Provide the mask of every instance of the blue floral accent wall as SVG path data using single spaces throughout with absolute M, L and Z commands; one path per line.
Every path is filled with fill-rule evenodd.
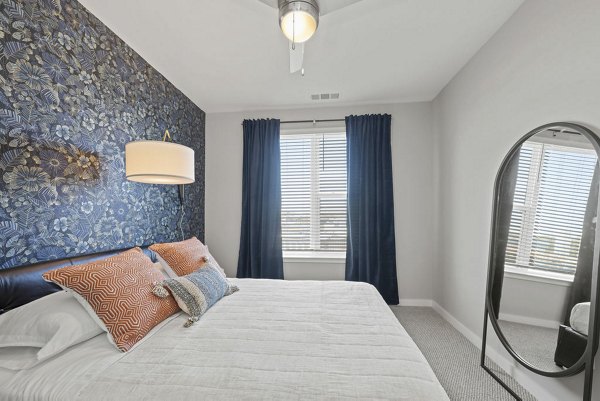
M 165 129 L 169 129 L 175 141 L 195 149 L 196 182 L 186 187 L 185 217 L 183 226 L 186 236 L 196 235 L 203 240 L 204 228 L 204 133 L 205 113 L 193 103 L 75 0 L 0 0 L 0 269 L 73 256 L 181 239 L 177 224 L 179 217 L 179 200 L 177 187 L 142 184 L 127 181 L 125 177 L 124 148 L 126 143 L 139 139 L 160 140 Z

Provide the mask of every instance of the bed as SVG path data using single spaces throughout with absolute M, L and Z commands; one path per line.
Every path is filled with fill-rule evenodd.
M 112 400 L 183 400 L 196 399 L 219 400 L 303 400 L 308 399 L 331 400 L 397 400 L 426 401 L 449 400 L 424 357 L 373 286 L 364 283 L 338 282 L 230 279 L 241 290 L 218 302 L 193 327 L 183 328 L 185 317 L 180 313 L 174 315 L 155 328 L 128 353 L 120 353 L 102 334 L 68 349 L 58 356 L 27 370 L 15 371 L 0 369 L 0 400 L 82 400 L 89 401 Z

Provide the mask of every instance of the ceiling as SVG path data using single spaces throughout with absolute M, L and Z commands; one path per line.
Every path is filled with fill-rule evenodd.
M 364 1 L 362 0 L 322 0 L 317 3 L 319 6 L 319 13 L 321 17 L 337 10 L 348 6 L 359 1 Z M 276 9 L 278 9 L 278 0 L 258 0 Z
M 289 73 L 288 43 L 278 27 L 277 10 L 269 5 L 276 0 L 79 0 L 86 7 L 199 106 L 207 112 L 234 111 L 331 105 L 423 101 L 432 100 L 477 51 L 519 7 L 523 0 L 319 0 L 323 13 L 317 33 L 306 43 L 304 62 L 305 76 Z M 311 100 L 311 94 L 340 92 L 340 100 Z

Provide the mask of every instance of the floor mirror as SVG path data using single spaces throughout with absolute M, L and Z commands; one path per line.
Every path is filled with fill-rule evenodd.
M 519 401 L 520 396 L 485 364 L 488 324 L 511 356 L 522 366 L 537 374 L 549 377 L 563 377 L 585 373 L 583 401 L 591 400 L 594 355 L 598 346 L 598 264 L 600 256 L 600 240 L 597 219 L 600 205 L 598 201 L 600 176 L 598 157 L 600 153 L 600 139 L 593 131 L 579 124 L 559 122 L 543 125 L 524 135 L 511 149 L 502 162 L 495 181 L 481 361 L 481 366 Z

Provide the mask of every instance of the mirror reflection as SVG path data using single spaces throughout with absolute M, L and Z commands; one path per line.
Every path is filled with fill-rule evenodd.
M 523 143 L 513 156 L 501 179 L 496 219 L 495 270 L 492 293 L 492 308 L 500 329 L 511 347 L 524 359 L 537 369 L 548 372 L 555 372 L 569 367 L 579 360 L 587 344 L 592 270 L 593 266 L 599 178 L 597 155 L 590 141 L 580 133 L 558 126 L 536 134 Z

